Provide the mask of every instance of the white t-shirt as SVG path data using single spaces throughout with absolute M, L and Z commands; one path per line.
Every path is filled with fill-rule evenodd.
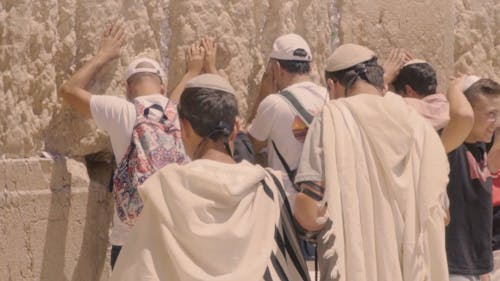
M 112 147 L 117 163 L 119 163 L 127 151 L 131 141 L 131 136 L 136 120 L 136 110 L 133 103 L 124 99 L 115 96 L 97 95 L 92 95 L 90 102 L 91 114 L 97 126 L 102 129 L 108 132 L 111 142 Z M 110 238 L 110 243 L 113 245 L 122 246 L 125 242 L 130 231 L 130 227 L 121 221 L 115 212 L 113 217 L 113 221 Z M 156 94 L 135 98 L 142 100 L 147 103 L 155 103 L 160 104 L 163 108 L 167 103 L 169 99 L 160 94 Z
M 283 180 L 290 204 L 293 206 L 296 192 L 287 175 L 286 171 L 272 145 L 271 139 L 273 140 L 281 154 L 285 159 L 291 170 L 297 169 L 307 131 L 307 127 L 289 103 L 283 97 L 278 94 L 272 94 L 265 98 L 258 107 L 256 116 L 249 128 L 248 132 L 256 139 L 260 141 L 267 141 L 268 165 L 273 169 L 282 171 L 283 175 Z M 317 85 L 312 82 L 300 82 L 283 89 L 291 92 L 295 96 L 305 109 L 314 115 L 320 112 L 325 103 L 329 100 L 327 90 L 323 87 Z

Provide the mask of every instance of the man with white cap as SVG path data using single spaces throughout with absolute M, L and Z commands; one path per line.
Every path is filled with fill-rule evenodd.
M 389 92 L 384 95 L 383 69 L 378 63 L 374 52 L 365 47 L 353 44 L 344 44 L 336 49 L 327 61 L 325 77 L 332 100 L 315 119 L 308 132 L 296 178 L 301 190 L 297 195 L 294 215 L 306 236 L 317 237 L 321 280 L 364 281 L 379 281 L 448 280 L 444 234 L 445 207 L 442 200 L 446 195 L 448 165 L 445 152 L 436 131 L 398 95 Z
M 271 53 L 261 86 L 261 91 L 255 102 L 248 121 L 251 125 L 248 129 L 248 135 L 253 144 L 254 151 L 258 152 L 267 145 L 268 166 L 282 172 L 288 198 L 293 207 L 296 189 L 293 185 L 294 177 L 299 161 L 306 133 L 314 115 L 318 112 L 328 99 L 326 90 L 312 82 L 310 74 L 312 55 L 308 44 L 302 37 L 296 34 L 290 33 L 279 37 L 274 41 Z M 314 248 L 302 241 L 305 255 L 310 259 L 314 259 Z
M 310 121 L 304 119 L 301 113 L 284 95 L 289 93 L 297 102 L 299 107 L 305 109 L 307 115 L 315 115 L 328 99 L 326 90 L 312 82 L 310 76 L 310 65 L 312 58 L 311 51 L 306 41 L 297 34 L 290 33 L 279 37 L 274 42 L 262 84 L 263 87 L 268 87 L 268 91 L 260 94 L 255 103 L 248 120 L 251 124 L 248 132 L 257 153 L 267 144 L 268 162 L 269 167 L 283 172 L 285 185 L 292 206 L 296 191 L 292 185 L 293 179 L 290 173 L 296 170 L 308 126 Z
M 126 99 L 114 96 L 94 95 L 86 89 L 91 81 L 103 66 L 120 56 L 120 51 L 125 42 L 125 32 L 123 23 L 115 23 L 105 32 L 96 55 L 94 56 L 77 71 L 59 88 L 59 94 L 72 107 L 86 118 L 92 118 L 98 127 L 106 131 L 109 135 L 114 155 L 120 167 L 129 165 L 127 160 L 132 152 L 132 145 L 134 137 L 134 129 L 137 125 L 137 120 L 145 120 L 139 118 L 139 108 L 144 108 L 144 113 L 151 112 L 149 120 L 153 122 L 153 115 L 163 116 L 164 111 L 168 115 L 168 119 L 172 119 L 161 123 L 169 124 L 171 135 L 169 147 L 165 147 L 165 143 L 160 143 L 159 151 L 163 151 L 169 155 L 160 155 L 159 159 L 166 161 L 181 162 L 185 160 L 184 152 L 180 138 L 179 124 L 175 117 L 177 113 L 174 103 L 164 96 L 165 86 L 165 76 L 159 63 L 149 58 L 139 58 L 131 62 L 126 70 L 124 79 L 127 85 Z M 111 266 L 113 267 L 121 249 L 125 242 L 134 222 L 126 223 L 122 222 L 127 216 L 127 210 L 120 209 L 121 205 L 115 194 L 117 210 L 114 214 L 110 241 L 112 245 L 111 254 Z M 129 202 L 136 202 L 139 209 L 141 204 L 136 191 L 127 191 L 127 196 L 124 200 Z M 117 173 L 115 170 L 114 187 L 116 193 L 116 179 Z M 154 109 L 157 104 L 161 110 L 146 110 L 149 108 Z M 123 215 L 119 217 L 119 213 Z
M 500 167 L 500 144 L 497 140 L 490 147 L 495 131 L 499 127 L 500 105 L 500 85 L 491 79 L 483 79 L 473 76 L 460 77 L 460 83 L 453 83 L 465 95 L 474 114 L 473 126 L 469 127 L 469 132 L 461 140 L 457 148 L 448 153 L 448 157 L 450 165 L 450 181 L 448 185 L 448 194 L 450 201 L 450 216 L 451 220 L 446 230 L 446 244 L 450 276 L 450 280 L 480 280 L 480 276 L 486 274 L 491 271 L 493 266 L 492 251 L 492 191 L 491 174 L 497 172 Z M 486 280 L 484 275 L 481 280 Z
M 213 74 L 202 74 L 186 82 L 178 108 L 182 129 L 182 139 L 191 162 L 184 165 L 173 164 L 162 168 L 138 188 L 144 201 L 144 210 L 125 247 L 112 274 L 111 281 L 162 280 L 190 281 L 201 280 L 309 280 L 306 267 L 293 226 L 291 211 L 278 173 L 244 161 L 236 163 L 232 156 L 232 144 L 238 131 L 238 107 L 233 87 L 223 77 Z

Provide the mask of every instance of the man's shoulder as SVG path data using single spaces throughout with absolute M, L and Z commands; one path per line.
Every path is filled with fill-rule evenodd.
M 104 113 L 112 111 L 122 111 L 124 110 L 133 109 L 134 107 L 133 103 L 121 97 L 106 95 L 92 95 L 90 103 L 92 114 L 102 112 Z

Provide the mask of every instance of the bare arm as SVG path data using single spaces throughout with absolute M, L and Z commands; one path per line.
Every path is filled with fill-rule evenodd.
M 186 59 L 186 72 L 183 76 L 170 95 L 170 99 L 175 100 L 173 101 L 179 102 L 182 94 L 185 88 L 186 82 L 193 78 L 197 76 L 201 73 L 203 66 L 205 54 L 205 50 L 200 44 L 200 42 L 196 42 L 191 45 L 186 51 L 185 55 Z
M 265 141 L 260 141 L 255 138 L 250 134 L 247 131 L 246 133 L 252 144 L 254 151 L 254 152 L 258 153 L 266 146 L 267 142 Z
M 297 222 L 305 229 L 312 232 L 321 230 L 326 224 L 318 224 L 317 219 L 324 216 L 326 211 L 326 206 L 319 207 L 318 202 L 323 198 L 324 188 L 324 182 L 305 182 L 300 184 L 301 192 L 297 193 L 295 201 L 294 216 Z
M 491 172 L 496 173 L 500 168 L 500 127 L 495 130 L 494 140 L 493 145 L 488 153 L 488 167 Z
M 471 105 L 468 101 L 463 93 L 463 81 L 464 77 L 459 77 L 452 80 L 448 90 L 447 97 L 450 108 L 450 121 L 447 127 L 445 127 L 441 135 L 442 142 L 447 154 L 460 146 L 465 140 L 471 131 L 474 124 L 474 113 Z
M 251 123 L 255 117 L 259 106 L 262 101 L 265 98 L 269 95 L 276 92 L 277 90 L 274 84 L 272 71 L 271 70 L 271 64 L 268 64 L 268 65 L 264 74 L 263 75 L 260 86 L 259 91 L 257 98 L 254 102 L 252 108 L 249 112 L 247 119 L 248 124 L 252 124 Z
M 59 88 L 58 94 L 74 109 L 85 117 L 90 119 L 91 115 L 90 106 L 91 93 L 85 89 L 93 78 L 106 63 L 119 57 L 121 48 L 124 45 L 126 37 L 125 30 L 123 23 L 114 23 L 104 33 L 102 37 L 99 49 L 96 55 L 94 56 L 67 81 Z

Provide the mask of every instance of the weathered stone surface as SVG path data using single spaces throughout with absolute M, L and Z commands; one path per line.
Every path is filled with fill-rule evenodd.
M 170 6 L 170 16 L 171 40 L 169 44 L 169 56 L 171 60 L 169 74 L 170 87 L 174 86 L 174 82 L 179 80 L 183 74 L 185 69 L 184 54 L 186 47 L 203 36 L 207 35 L 216 38 L 219 47 L 217 65 L 228 77 L 231 83 L 237 91 L 243 116 L 256 94 L 273 42 L 278 36 L 291 32 L 296 33 L 304 37 L 311 47 L 315 66 L 322 66 L 330 51 L 331 31 L 329 12 L 329 1 L 320 1 L 316 0 L 304 1 L 293 0 L 289 1 L 255 0 L 249 1 L 227 1 L 223 0 L 205 1 L 188 0 L 186 1 L 171 1 Z
M 110 173 L 109 164 L 92 164 L 87 174 L 87 168 L 83 162 L 67 159 L 54 160 L 34 158 L 20 160 L 0 160 L 0 183 L 3 188 L 0 204 L 0 280 L 102 280 L 106 280 L 109 270 L 106 261 L 108 242 L 108 228 L 112 211 L 110 196 L 106 189 L 106 182 Z
M 341 42 L 350 42 L 365 45 L 377 52 L 380 58 L 385 59 L 392 48 L 401 47 L 408 49 L 416 56 L 430 62 L 436 68 L 440 90 L 444 90 L 448 76 L 453 72 L 453 43 L 454 13 L 453 0 L 434 1 L 430 0 L 399 1 L 395 0 L 350 0 L 341 2 L 339 9 L 341 14 L 340 31 Z
M 480 0 L 476 1 L 468 0 L 455 0 L 456 15 L 455 24 L 455 41 L 454 50 L 455 68 L 458 72 L 478 75 L 491 78 L 500 82 L 500 2 L 495 0 Z
M 45 1 L 5 0 L 0 3 L 0 72 L 0 92 L 3 98 L 0 107 L 0 148 L 0 152 L 10 157 L 21 157 L 39 154 L 44 148 L 50 151 L 80 156 L 109 149 L 109 141 L 104 133 L 96 131 L 94 124 L 69 111 L 57 98 L 57 88 L 73 71 L 81 66 L 97 48 L 100 37 L 109 21 L 120 17 L 126 20 L 130 42 L 124 50 L 121 59 L 111 63 L 101 71 L 89 90 L 97 94 L 124 95 L 124 85 L 121 78 L 125 65 L 137 55 L 147 55 L 160 60 L 161 22 L 165 17 L 162 9 L 165 1 L 156 0 L 140 2 L 134 1 L 99 1 L 51 0 Z

